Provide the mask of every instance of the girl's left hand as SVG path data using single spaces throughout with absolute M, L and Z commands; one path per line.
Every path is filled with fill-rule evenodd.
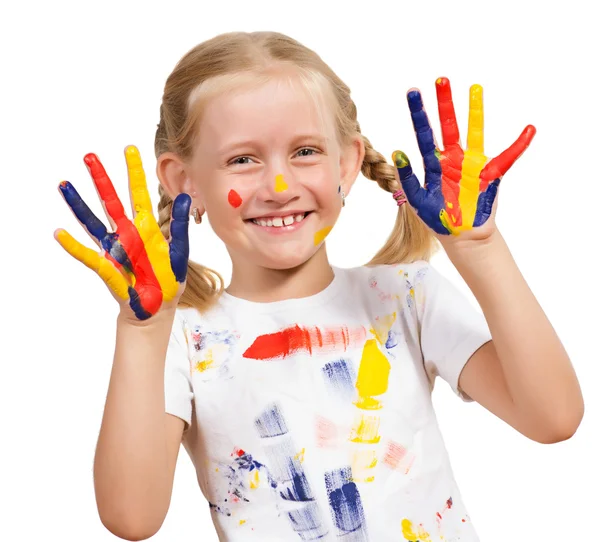
M 501 178 L 528 147 L 537 130 L 531 125 L 527 126 L 516 141 L 500 155 L 490 161 L 484 154 L 483 90 L 480 85 L 473 85 L 470 90 L 468 134 L 466 151 L 462 149 L 452 98 L 450 84 L 447 78 L 439 78 L 436 82 L 437 99 L 444 149 L 438 147 L 418 90 L 408 91 L 407 98 L 420 151 L 424 160 L 425 184 L 423 188 L 413 172 L 407 156 L 402 151 L 395 151 L 393 157 L 403 189 L 409 202 L 423 221 L 436 233 L 439 240 L 443 242 L 451 234 L 466 240 L 484 240 L 489 238 L 495 230 L 495 200 Z

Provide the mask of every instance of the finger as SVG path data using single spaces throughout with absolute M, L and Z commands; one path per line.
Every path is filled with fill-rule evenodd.
M 127 219 L 123 206 L 116 192 L 112 183 L 98 157 L 94 153 L 89 153 L 84 157 L 84 161 L 91 175 L 98 193 L 108 217 L 111 222 L 112 229 L 117 229 L 120 223 Z
M 103 246 L 108 243 L 108 232 L 105 226 L 90 209 L 70 182 L 66 181 L 62 181 L 59 185 L 59 189 L 64 199 L 77 219 L 80 223 L 99 246 L 101 246 L 108 252 L 107 246 Z
M 129 272 L 131 269 L 131 263 L 123 247 L 114 233 L 109 233 L 104 225 L 87 206 L 71 183 L 64 181 L 59 184 L 59 188 L 61 193 L 77 219 L 99 246 L 103 248 L 107 255 L 108 259 L 112 261 L 117 267 L 124 266 Z
M 400 181 L 408 201 L 417 211 L 422 207 L 426 193 L 426 190 L 421 186 L 419 181 L 413 172 L 408 157 L 401 151 L 395 151 L 392 156 L 392 159 L 397 169 Z
M 113 292 L 119 297 L 123 299 L 128 299 L 128 289 L 129 285 L 121 273 L 105 258 L 100 255 L 95 251 L 83 245 L 73 238 L 69 233 L 62 229 L 58 229 L 54 234 L 55 238 L 64 249 L 73 257 L 97 273 Z
M 443 144 L 446 150 L 449 146 L 460 144 L 460 136 L 452 96 L 450 83 L 447 78 L 443 77 L 436 80 L 436 90 L 438 105 L 438 109 L 441 127 Z
M 482 85 L 471 85 L 470 91 L 469 106 L 469 115 L 467 139 L 467 149 L 482 154 L 484 153 L 484 121 L 483 98 L 483 90 Z
M 151 200 L 148 192 L 145 173 L 143 167 L 140 154 L 138 150 L 135 146 L 131 145 L 125 148 L 125 155 L 128 172 L 130 193 L 133 213 L 134 217 L 142 210 L 146 211 L 151 214 L 153 213 Z
M 187 194 L 180 194 L 174 199 L 170 229 L 170 242 L 169 247 L 171 266 L 177 280 L 180 284 L 186 280 L 189 254 L 189 237 L 188 233 L 189 221 L 189 212 L 191 205 L 191 197 Z
M 535 127 L 529 124 L 523 131 L 517 139 L 511 146 L 489 162 L 480 174 L 480 178 L 483 184 L 481 188 L 486 190 L 488 183 L 496 179 L 501 179 L 504 175 L 529 146 L 536 133 Z
M 415 89 L 408 92 L 407 99 L 419 148 L 423 159 L 425 171 L 425 183 L 427 190 L 437 190 L 441 185 L 441 165 L 438 156 L 439 152 L 431 126 L 423 105 L 421 94 Z

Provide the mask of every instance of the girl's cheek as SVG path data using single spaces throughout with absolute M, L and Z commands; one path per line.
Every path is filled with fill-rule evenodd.
M 229 190 L 227 197 L 228 203 L 231 207 L 236 209 L 242 205 L 243 201 L 242 196 L 233 188 Z

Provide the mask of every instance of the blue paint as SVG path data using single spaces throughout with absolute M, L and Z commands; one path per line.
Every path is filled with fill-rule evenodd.
M 368 541 L 364 512 L 359 491 L 356 485 L 352 480 L 352 475 L 351 468 L 349 466 L 325 473 L 325 483 L 327 491 L 333 519 L 338 531 L 338 536 L 342 536 L 348 533 L 355 533 L 361 537 L 355 536 L 352 538 L 353 542 L 360 540 Z
M 261 438 L 268 438 L 282 435 L 289 432 L 282 414 L 281 413 L 278 405 L 273 404 L 266 409 L 265 409 L 259 417 L 255 421 L 255 425 Z
M 145 320 L 151 317 L 152 315 L 144 309 L 140 298 L 138 293 L 133 287 L 129 286 L 128 288 L 129 298 L 129 303 L 131 308 L 136 316 L 140 320 Z
M 172 220 L 170 226 L 170 239 L 169 250 L 171 265 L 172 269 L 177 281 L 181 283 L 186 280 L 189 255 L 189 238 L 188 234 L 189 220 L 189 212 L 191 204 L 191 197 L 187 194 L 179 194 L 174 200 L 172 212 Z
M 497 194 L 500 179 L 498 178 L 491 182 L 485 192 L 479 194 L 476 213 L 474 219 L 473 226 L 476 227 L 480 226 L 487 221 L 491 214 L 494 201 Z
M 344 399 L 351 400 L 354 395 L 354 385 L 356 378 L 349 368 L 346 360 L 341 359 L 324 364 L 322 369 L 322 373 L 325 380 L 330 386 L 334 392 Z
M 288 518 L 293 528 L 302 540 L 317 540 L 326 538 L 328 534 L 327 528 L 322 524 L 318 507 L 315 501 L 300 509 L 288 512 Z
M 396 332 L 392 330 L 391 329 L 388 333 L 388 337 L 385 344 L 386 349 L 391 349 L 398 345 L 398 340 L 399 334 Z
M 100 221 L 83 200 L 70 182 L 66 181 L 59 184 L 59 187 L 67 203 L 79 221 L 87 230 L 99 243 L 104 250 L 116 261 L 124 267 L 127 271 L 132 272 L 133 267 L 128 257 L 124 248 L 120 242 L 118 234 L 108 232 L 104 224 Z

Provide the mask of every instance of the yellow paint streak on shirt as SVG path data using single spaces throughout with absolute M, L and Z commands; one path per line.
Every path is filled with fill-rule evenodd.
M 370 331 L 374 334 L 377 340 L 381 345 L 385 344 L 388 338 L 389 332 L 394 323 L 396 319 L 396 311 L 395 313 L 378 318 L 373 326 Z
M 391 367 L 389 361 L 379 348 L 375 339 L 368 339 L 364 346 L 356 383 L 356 387 L 359 397 L 355 403 L 358 408 L 365 410 L 376 410 L 381 408 L 381 402 L 373 397 L 381 395 L 387 391 L 390 368 Z
M 128 283 L 122 274 L 104 257 L 97 252 L 83 245 L 73 238 L 69 233 L 64 230 L 59 230 L 55 236 L 60 245 L 73 257 L 98 274 L 102 279 L 117 296 L 122 299 L 128 299 Z
M 278 174 L 275 178 L 275 192 L 283 192 L 287 190 L 288 186 L 285 182 L 282 174 Z
M 329 226 L 322 229 L 315 233 L 314 240 L 314 245 L 316 246 L 318 245 L 325 239 L 332 229 L 332 226 Z
M 239 525 L 244 525 L 242 524 L 246 523 L 246 520 L 239 520 Z
M 250 489 L 255 489 L 259 487 L 260 481 L 260 476 L 259 471 L 258 469 L 254 469 L 252 473 L 250 474 L 250 478 L 249 483 Z
M 303 463 L 304 461 L 305 452 L 305 448 L 302 448 L 293 458 L 299 460 L 300 463 Z
M 377 464 L 377 451 L 372 449 L 370 450 L 358 450 L 353 453 L 351 461 L 352 479 L 355 482 L 373 482 L 375 478 L 373 470 Z
M 199 372 L 203 372 L 213 366 L 214 362 L 213 352 L 212 349 L 208 349 L 205 356 L 204 360 L 196 362 L 195 369 Z
M 402 533 L 406 541 L 411 542 L 431 542 L 430 536 L 421 525 L 415 530 L 412 523 L 407 519 L 402 519 Z
M 354 426 L 351 428 L 350 442 L 360 443 L 377 444 L 380 440 L 380 435 L 378 434 L 380 423 L 380 417 L 377 415 L 367 415 L 360 413 L 355 420 Z

